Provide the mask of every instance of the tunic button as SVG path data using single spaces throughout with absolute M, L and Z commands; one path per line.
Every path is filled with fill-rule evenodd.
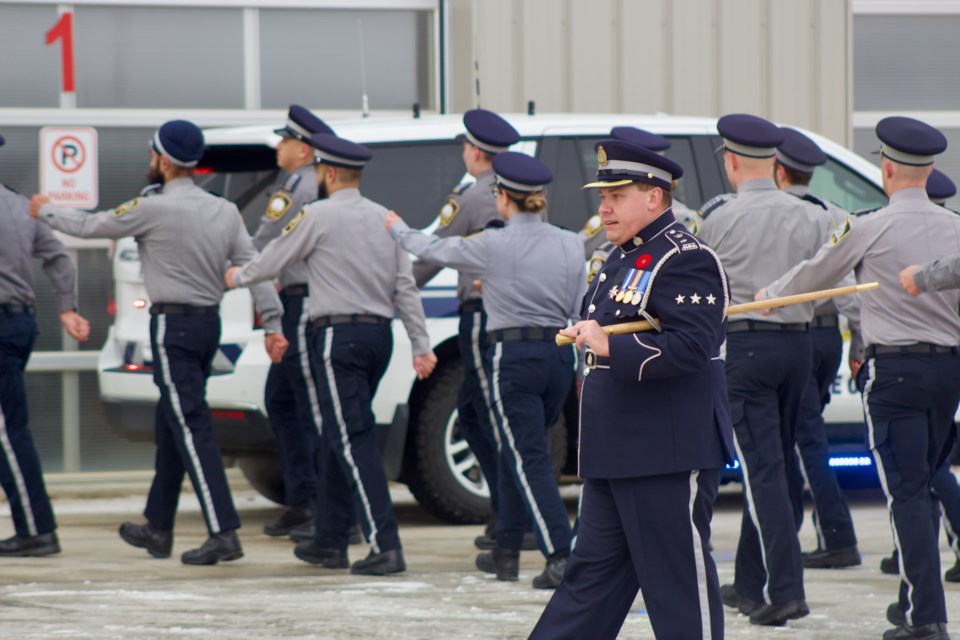
M 594 304 L 590 304 L 588 308 L 588 312 L 592 313 L 595 311 L 596 307 Z
M 606 279 L 606 275 L 605 273 L 601 273 L 599 276 L 599 280 L 600 282 L 604 282 Z

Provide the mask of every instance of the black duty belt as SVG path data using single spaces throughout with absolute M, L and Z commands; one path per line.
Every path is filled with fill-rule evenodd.
M 309 290 L 308 285 L 304 284 L 296 284 L 294 285 L 290 285 L 282 289 L 281 293 L 288 297 L 297 296 L 309 296 Z
M 23 313 L 32 315 L 35 313 L 35 309 L 33 305 L 26 305 L 15 303 L 2 303 L 0 306 L 0 315 L 11 315 Z
M 839 327 L 839 317 L 836 315 L 823 315 L 821 316 L 816 316 L 811 324 L 811 327 L 822 328 L 832 328 Z
M 525 341 L 548 341 L 553 342 L 560 328 L 535 327 L 521 327 L 519 328 L 510 328 L 492 331 L 488 332 L 488 338 L 490 342 Z
M 391 320 L 381 316 L 369 314 L 343 314 L 339 315 L 320 316 L 312 320 L 312 324 L 313 328 L 321 328 L 335 325 L 352 324 L 367 324 L 384 325 L 389 324 Z
M 162 314 L 175 315 L 217 315 L 219 311 L 218 305 L 208 306 L 199 306 L 176 303 L 155 303 L 150 306 L 149 311 L 150 315 L 158 315 Z
M 459 304 L 459 314 L 466 314 L 484 310 L 482 299 L 466 300 Z
M 809 323 L 783 323 L 763 322 L 751 320 L 741 320 L 728 323 L 727 333 L 732 333 L 749 331 L 778 332 L 805 332 L 809 330 Z
M 915 343 L 907 345 L 871 345 L 865 348 L 865 354 L 867 358 L 872 358 L 877 356 L 892 355 L 915 354 L 952 354 L 956 355 L 960 354 L 960 349 L 955 346 L 950 346 L 936 345 L 928 343 Z

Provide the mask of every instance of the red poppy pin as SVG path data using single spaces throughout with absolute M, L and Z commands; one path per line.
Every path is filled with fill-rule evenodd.
M 643 254 L 638 257 L 636 261 L 635 266 L 642 269 L 650 264 L 652 260 L 652 256 L 649 254 Z

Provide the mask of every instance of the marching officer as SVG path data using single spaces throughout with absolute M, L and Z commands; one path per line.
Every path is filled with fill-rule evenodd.
M 309 138 L 317 154 L 316 181 L 327 198 L 309 203 L 285 226 L 282 234 L 266 246 L 258 257 L 243 267 L 228 270 L 224 278 L 231 288 L 270 280 L 291 264 L 305 262 L 310 290 L 309 305 L 314 333 L 310 351 L 318 370 L 317 389 L 324 426 L 320 442 L 315 539 L 298 543 L 294 554 L 303 561 L 333 569 L 349 567 L 347 550 L 350 525 L 354 522 L 353 495 L 359 495 L 361 525 L 372 546 L 368 557 L 352 564 L 352 574 L 383 575 L 405 571 L 406 567 L 375 430 L 372 401 L 393 349 L 391 322 L 396 304 L 412 345 L 414 368 L 421 379 L 428 377 L 437 363 L 430 348 L 423 309 L 407 254 L 382 232 L 387 209 L 361 196 L 359 186 L 363 168 L 372 155 L 366 147 L 322 132 Z
M 473 452 L 489 487 L 493 512 L 499 512 L 498 463 L 499 438 L 492 410 L 489 381 L 483 367 L 482 355 L 487 349 L 487 318 L 481 294 L 474 286 L 475 274 L 460 270 L 457 289 L 460 317 L 458 339 L 459 352 L 464 371 L 464 378 L 458 398 L 458 415 L 461 433 Z M 484 229 L 489 223 L 500 219 L 492 192 L 494 184 L 493 158 L 520 140 L 519 133 L 503 118 L 491 111 L 475 109 L 464 113 L 463 159 L 467 173 L 476 178 L 474 183 L 465 182 L 456 188 L 442 208 L 434 235 L 442 238 L 468 235 Z M 421 288 L 440 271 L 441 266 L 426 260 L 418 260 L 413 265 L 414 278 Z M 494 543 L 490 534 L 477 537 L 476 544 L 482 548 L 492 548 Z
M 897 285 L 902 265 L 960 252 L 960 217 L 930 202 L 924 190 L 935 156 L 946 149 L 947 139 L 935 128 L 912 118 L 888 117 L 877 123 L 876 132 L 881 142 L 881 169 L 884 190 L 890 198 L 888 205 L 868 215 L 848 220 L 815 256 L 758 293 L 758 297 L 786 295 L 828 286 L 853 269 L 859 282 L 879 281 L 881 288 L 860 300 L 867 360 L 857 378 L 862 392 L 870 445 L 892 517 L 901 564 L 900 600 L 888 607 L 887 618 L 897 627 L 884 633 L 884 639 L 916 638 L 941 640 L 949 637 L 937 541 L 939 507 L 931 497 L 931 479 L 943 461 L 953 436 L 953 421 L 960 397 L 960 318 L 957 313 L 960 297 L 958 290 L 930 293 L 914 300 Z
M 277 439 L 282 460 L 286 509 L 264 525 L 264 533 L 270 536 L 286 536 L 297 526 L 313 521 L 311 504 L 315 496 L 316 474 L 314 467 L 314 454 L 321 427 L 321 418 L 308 348 L 312 335 L 308 305 L 304 302 L 309 294 L 306 266 L 302 263 L 289 265 L 279 276 L 280 297 L 284 311 L 282 319 L 283 332 L 289 346 L 281 362 L 270 366 L 265 389 L 265 402 L 270 422 Z M 285 126 L 274 131 L 282 137 L 277 147 L 277 166 L 286 173 L 283 182 L 267 201 L 267 207 L 252 241 L 258 252 L 280 234 L 282 230 L 306 203 L 318 198 L 314 166 L 314 152 L 308 141 L 313 133 L 333 133 L 324 122 L 302 106 L 291 104 Z
M 955 196 L 957 192 L 957 188 L 954 182 L 945 174 L 938 169 L 934 168 L 931 174 L 928 178 L 925 188 L 930 201 L 944 207 L 947 200 Z
M 855 295 L 815 302 L 810 332 L 813 348 L 813 366 L 801 407 L 796 433 L 797 456 L 788 459 L 788 476 L 798 529 L 802 521 L 804 484 L 808 485 L 814 502 L 813 521 L 818 543 L 817 550 L 803 554 L 803 566 L 809 568 L 836 568 L 860 565 L 861 561 L 850 511 L 829 461 L 829 446 L 822 412 L 830 398 L 830 391 L 842 361 L 843 341 L 840 331 L 838 313 L 842 312 L 847 317 L 852 336 L 850 351 L 854 360 L 861 359 L 862 346 L 859 336 L 859 300 Z M 810 204 L 818 214 L 828 216 L 831 228 L 838 228 L 850 214 L 835 205 L 812 194 L 809 186 L 817 167 L 826 163 L 827 157 L 813 140 L 795 129 L 781 128 L 784 138 L 776 153 L 775 176 L 778 186 L 784 191 Z M 845 284 L 854 284 L 853 274 L 848 274 Z
M 0 556 L 45 556 L 60 553 L 55 518 L 43 479 L 40 461 L 29 427 L 24 374 L 37 334 L 32 258 L 40 258 L 54 291 L 61 324 L 70 336 L 79 341 L 86 341 L 89 336 L 89 323 L 77 313 L 74 267 L 62 244 L 48 228 L 30 217 L 28 199 L 0 183 L 0 422 L 4 434 L 0 467 L 0 482 L 8 500 L 16 534 L 0 542 Z M 0 135 L 0 147 L 5 143 Z
M 555 588 L 562 581 L 571 543 L 571 526 L 551 469 L 546 433 L 560 414 L 574 376 L 574 353 L 570 347 L 562 348 L 553 344 L 558 330 L 568 324 L 580 304 L 586 284 L 582 244 L 575 234 L 546 223 L 543 217 L 547 204 L 544 189 L 554 176 L 538 159 L 510 151 L 493 157 L 496 205 L 506 225 L 466 238 L 435 238 L 411 229 L 393 212 L 387 219 L 387 229 L 403 248 L 426 260 L 475 273 L 482 280 L 490 341 L 486 356 L 495 416 L 500 434 L 500 510 L 494 532 L 495 548 L 476 557 L 477 568 L 507 582 L 518 579 L 521 543 L 527 514 L 531 514 L 540 548 L 547 560 L 544 571 L 532 581 L 535 588 Z
M 584 481 L 578 536 L 563 582 L 548 604 L 530 638 L 616 638 L 640 590 L 656 637 L 722 639 L 724 623 L 716 566 L 708 550 L 713 505 L 724 466 L 732 460 L 732 436 L 721 353 L 729 288 L 718 256 L 686 231 L 671 212 L 671 185 L 683 172 L 679 165 L 645 148 L 614 139 L 597 143 L 598 179 L 586 187 L 600 189 L 600 211 L 607 235 L 616 248 L 589 287 L 581 308 L 582 321 L 562 332 L 586 350 L 586 367 L 581 394 L 579 472 Z M 608 337 L 600 327 L 641 319 L 651 321 L 654 331 Z
M 794 454 L 796 423 L 812 366 L 812 344 L 808 333 L 814 306 L 810 303 L 788 307 L 772 321 L 756 312 L 741 315 L 727 325 L 726 370 L 736 447 L 743 474 L 745 500 L 734 583 L 721 589 L 724 604 L 738 608 L 755 625 L 779 625 L 810 613 L 805 600 L 801 554 L 787 481 L 787 464 Z M 702 206 L 697 222 L 699 238 L 718 253 L 729 277 L 732 304 L 752 301 L 757 287 L 779 276 L 818 250 L 830 222 L 802 201 L 777 189 L 773 178 L 776 149 L 783 141 L 783 133 L 772 123 L 753 115 L 735 114 L 721 117 L 717 126 L 723 141 L 725 170 L 736 196 L 719 196 Z
M 119 535 L 130 545 L 146 549 L 153 557 L 168 558 L 172 551 L 174 522 L 184 474 L 188 473 L 203 511 L 210 537 L 198 548 L 182 554 L 183 564 L 210 564 L 240 558 L 243 554 L 236 532 L 240 525 L 226 479 L 221 454 L 214 437 L 210 410 L 205 400 L 205 386 L 219 342 L 221 326 L 218 307 L 224 291 L 222 272 L 226 262 L 243 263 L 257 255 L 235 205 L 198 188 L 191 176 L 204 151 L 203 134 L 195 124 L 180 119 L 163 124 L 152 138 L 149 181 L 164 183 L 161 192 L 127 201 L 114 209 L 93 214 L 55 207 L 45 196 L 35 195 L 31 201 L 31 214 L 53 228 L 78 237 L 120 238 L 134 235 L 138 243 L 146 288 L 151 304 L 150 332 L 154 366 L 154 381 L 160 392 L 155 429 L 157 448 L 155 474 L 144 513 L 146 524 L 123 523 Z M 280 327 L 281 306 L 271 283 L 252 291 L 266 331 L 265 345 L 272 359 L 277 362 L 286 346 Z

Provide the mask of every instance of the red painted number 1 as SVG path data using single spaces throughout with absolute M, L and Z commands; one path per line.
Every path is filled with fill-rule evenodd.
M 59 20 L 46 34 L 46 45 L 52 45 L 58 40 L 62 40 L 62 72 L 63 86 L 62 91 L 66 93 L 75 93 L 74 68 L 73 31 L 73 15 L 70 11 L 62 14 Z

